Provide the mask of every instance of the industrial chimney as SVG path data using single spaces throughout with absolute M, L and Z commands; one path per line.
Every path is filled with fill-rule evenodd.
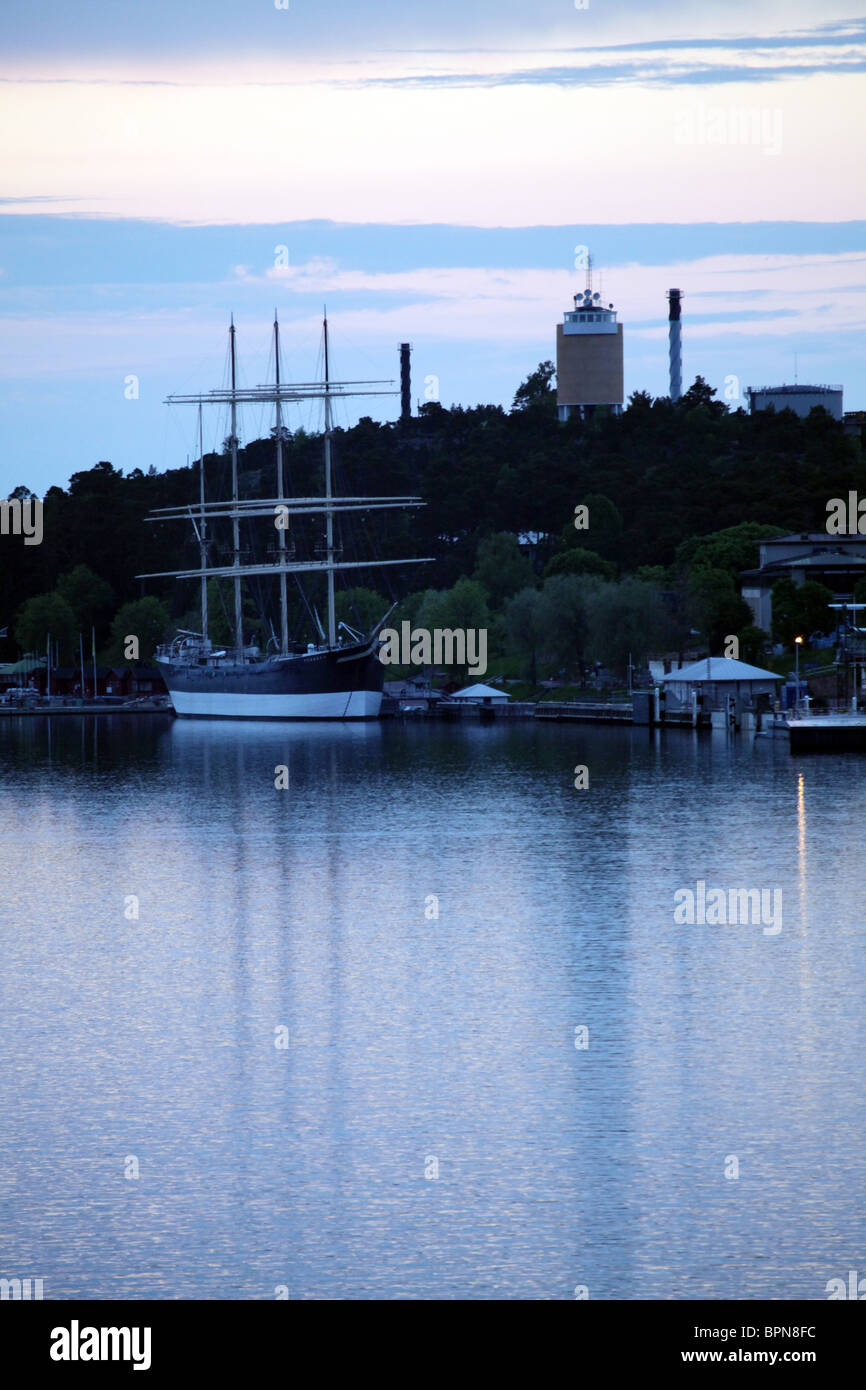
M 400 350 L 401 409 L 401 420 L 408 420 L 411 416 L 410 356 L 411 350 L 411 343 L 400 343 Z
M 670 397 L 671 401 L 678 401 L 682 393 L 681 330 L 681 291 L 677 287 L 668 290 L 669 314 L 669 353 Z

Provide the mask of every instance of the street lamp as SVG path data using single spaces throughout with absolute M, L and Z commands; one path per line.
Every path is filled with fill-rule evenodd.
M 799 711 L 799 646 L 803 644 L 804 640 L 803 636 L 795 636 L 794 640 L 795 654 L 795 684 L 796 688 L 795 697 L 795 712 Z

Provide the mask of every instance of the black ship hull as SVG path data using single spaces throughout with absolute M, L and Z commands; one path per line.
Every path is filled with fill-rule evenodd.
M 353 646 L 325 649 L 249 662 L 212 658 L 206 661 L 158 660 L 177 715 L 190 718 L 251 719 L 331 719 L 342 720 L 378 718 L 381 704 L 384 668 L 377 655 L 378 645 L 367 642 Z

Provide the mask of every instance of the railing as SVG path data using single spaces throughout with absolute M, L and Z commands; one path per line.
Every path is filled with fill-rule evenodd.
M 633 710 L 631 702 L 589 702 L 539 701 L 536 706 L 536 718 L 590 720 L 607 719 L 625 722 L 632 722 Z

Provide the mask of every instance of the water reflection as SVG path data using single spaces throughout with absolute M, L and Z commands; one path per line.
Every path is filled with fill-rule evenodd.
M 683 731 L 387 724 L 285 726 L 121 718 L 0 723 L 0 870 L 3 876 L 3 1036 L 0 1072 L 0 1270 L 30 1269 L 46 1277 L 46 1296 L 270 1297 L 281 1283 L 296 1297 L 569 1297 L 580 1283 L 595 1297 L 820 1297 L 866 1234 L 861 1210 L 864 1104 L 857 1060 L 866 993 L 857 903 L 863 853 L 850 828 L 866 808 L 866 792 L 853 764 L 836 756 L 797 766 L 783 746 Z M 675 927 L 673 893 L 695 881 L 783 889 L 784 931 L 776 938 L 752 928 Z M 141 1180 L 123 1179 L 125 1156 L 139 1157 Z M 589 767 L 589 790 L 574 789 L 575 765 Z M 728 1156 L 738 1156 L 740 1179 L 724 1177 Z M 273 785 L 279 765 L 290 769 L 287 789 Z M 588 1029 L 588 1048 L 574 1048 L 576 1026 Z

